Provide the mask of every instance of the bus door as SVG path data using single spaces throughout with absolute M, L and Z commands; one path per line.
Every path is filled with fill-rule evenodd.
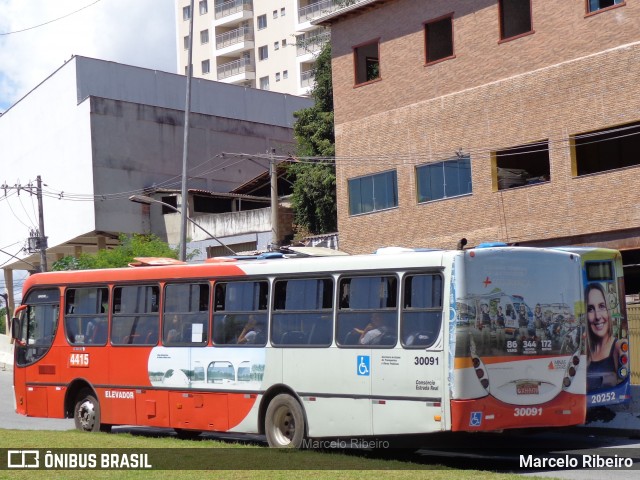
M 60 374 L 56 359 L 51 356 L 50 351 L 55 338 L 59 315 L 59 305 L 60 297 L 58 289 L 32 290 L 28 295 L 22 307 L 17 310 L 18 320 L 13 336 L 16 341 L 15 350 L 14 383 L 17 413 L 25 414 L 30 416 L 51 417 L 61 417 L 63 412 L 48 412 L 47 384 L 58 383 Z
M 446 388 L 443 348 L 442 315 L 443 279 L 441 273 L 411 274 L 403 275 L 399 325 L 376 346 L 372 347 L 371 358 L 372 405 L 373 433 L 377 435 L 404 433 L 420 433 L 436 431 L 446 428 L 442 423 L 444 399 Z

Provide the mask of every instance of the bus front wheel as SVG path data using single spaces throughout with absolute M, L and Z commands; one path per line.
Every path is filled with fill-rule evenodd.
M 265 425 L 265 432 L 267 441 L 270 447 L 302 448 L 305 436 L 305 417 L 300 403 L 293 397 L 287 394 L 278 394 L 269 404 L 266 412 Z
M 98 401 L 91 390 L 82 390 L 78 396 L 74 409 L 74 420 L 75 426 L 78 430 L 90 432 L 96 432 L 101 431 L 100 416 L 100 406 Z

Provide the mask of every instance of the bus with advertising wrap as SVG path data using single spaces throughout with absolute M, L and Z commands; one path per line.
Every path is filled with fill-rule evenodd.
M 611 249 L 587 247 L 567 247 L 561 249 L 580 255 L 582 264 L 582 275 L 584 287 L 584 299 L 586 307 L 586 347 L 588 367 L 587 372 L 587 408 L 629 403 L 631 399 L 629 336 L 629 328 L 626 307 L 622 257 L 619 251 Z
M 37 417 L 74 418 L 78 430 L 108 431 L 114 424 L 172 428 L 185 437 L 206 431 L 262 433 L 271 446 L 310 446 L 313 439 L 334 438 L 362 439 L 446 431 L 468 432 L 576 425 L 585 422 L 587 377 L 583 265 L 580 254 L 567 251 L 521 247 L 473 248 L 454 251 L 383 249 L 371 255 L 300 258 L 271 254 L 253 259 L 215 258 L 195 265 L 164 259 L 142 259 L 132 268 L 40 273 L 25 280 L 22 305 L 17 309 L 12 334 L 15 339 L 14 393 L 17 413 Z M 544 305 L 554 322 L 540 322 L 536 308 Z

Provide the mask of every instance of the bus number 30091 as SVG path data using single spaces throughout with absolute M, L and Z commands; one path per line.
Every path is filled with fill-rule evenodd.
M 514 411 L 514 416 L 518 417 L 529 416 L 541 416 L 543 412 L 543 408 L 529 407 L 523 407 L 519 408 L 515 408 Z
M 429 357 L 431 356 L 423 357 L 418 357 L 416 356 L 414 360 L 414 364 L 417 365 L 438 365 L 438 357 Z

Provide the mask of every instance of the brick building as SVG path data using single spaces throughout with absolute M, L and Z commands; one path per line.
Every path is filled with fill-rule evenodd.
M 372 0 L 364 1 L 319 20 L 332 28 L 338 210 L 341 249 L 351 253 L 371 251 L 382 245 L 423 246 L 453 248 L 462 236 L 472 245 L 485 241 L 502 241 L 524 245 L 598 245 L 622 249 L 625 264 L 640 264 L 640 86 L 640 4 L 618 0 L 555 2 L 548 0 Z M 634 292 L 640 289 L 633 281 L 629 285 Z

